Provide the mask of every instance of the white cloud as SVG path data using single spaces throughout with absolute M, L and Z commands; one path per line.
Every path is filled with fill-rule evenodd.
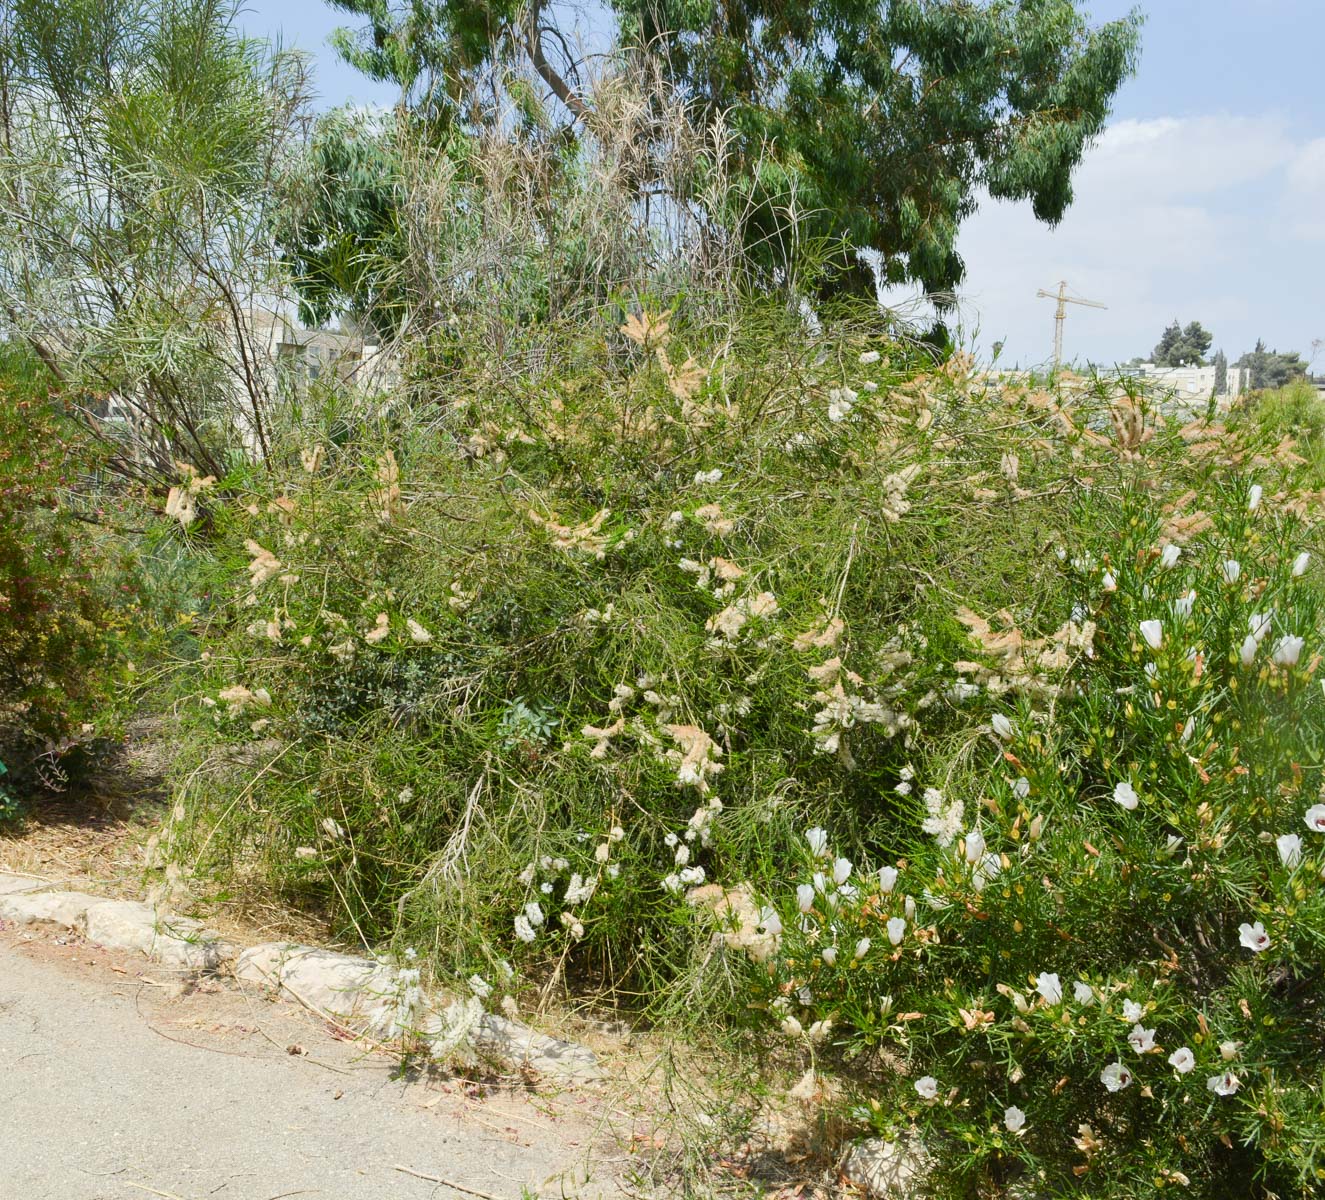
M 1325 138 L 1318 138 L 1304 145 L 1288 166 L 1285 205 L 1286 216 L 1296 234 L 1307 239 L 1325 242 Z
M 1233 358 L 1262 336 L 1274 345 L 1305 348 L 1313 337 L 1325 333 L 1319 282 L 1325 272 L 1325 139 L 1298 143 L 1279 117 L 1208 116 L 1124 120 L 1109 128 L 1088 154 L 1074 182 L 1076 200 L 1057 229 L 1036 222 L 1028 205 L 986 202 L 961 230 L 958 247 L 968 266 L 961 292 L 961 323 L 983 350 L 1006 338 L 1005 361 L 1044 362 L 1052 350 L 1054 304 L 1034 295 L 1066 278 L 1071 292 L 1108 304 L 1108 311 L 1069 307 L 1065 343 L 1066 355 L 1113 363 L 1147 352 L 1169 320 L 1200 320 Z

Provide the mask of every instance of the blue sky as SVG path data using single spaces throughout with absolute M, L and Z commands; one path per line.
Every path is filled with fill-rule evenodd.
M 1025 206 L 986 203 L 963 229 L 958 246 L 968 265 L 960 308 L 963 327 L 982 349 L 1004 339 L 1004 361 L 1042 362 L 1051 352 L 1053 305 L 1034 294 L 1065 278 L 1076 293 L 1105 302 L 1108 310 L 1069 310 L 1065 353 L 1108 363 L 1149 351 L 1170 319 L 1201 320 L 1232 359 L 1263 336 L 1269 344 L 1311 355 L 1311 341 L 1325 338 L 1325 100 L 1321 64 L 1325 59 L 1325 0 L 1145 0 L 1139 6 L 1146 15 L 1140 71 L 1117 96 L 1114 120 L 1076 177 L 1076 203 L 1056 230 L 1037 223 Z M 347 19 L 321 0 L 252 0 L 241 21 L 253 36 L 277 36 L 313 55 L 320 107 L 351 101 L 390 103 L 394 94 L 345 67 L 325 44 L 329 33 Z M 1095 0 L 1088 9 L 1097 22 L 1124 15 L 1132 3 Z M 1325 371 L 1325 350 L 1315 366 Z

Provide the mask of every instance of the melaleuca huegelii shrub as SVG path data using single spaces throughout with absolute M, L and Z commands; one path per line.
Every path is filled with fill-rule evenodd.
M 1325 1175 L 1325 977 L 1325 844 L 1321 592 L 1303 523 L 1235 476 L 1222 476 L 1164 516 L 1146 486 L 1084 498 L 1086 538 L 1060 551 L 1075 645 L 1066 651 L 965 610 L 960 614 L 982 668 L 1015 683 L 1000 697 L 984 692 L 988 720 L 956 754 L 934 753 L 903 772 L 895 787 L 909 806 L 904 853 L 886 862 L 851 863 L 821 826 L 804 834 L 801 870 L 762 914 L 777 943 L 759 976 L 771 1025 L 824 1058 L 870 1050 L 881 1067 L 859 1094 L 859 1115 L 887 1136 L 919 1135 L 929 1153 L 935 1195 L 1316 1196 Z
M 955 823 L 972 815 L 986 776 L 990 706 L 1056 714 L 1042 735 L 1070 747 L 1065 714 L 1084 720 L 1063 675 L 1095 647 L 1099 626 L 1072 562 L 1118 550 L 1106 499 L 1134 486 L 1178 538 L 1198 525 L 1184 496 L 1255 458 L 1260 478 L 1284 489 L 1275 506 L 1316 513 L 1276 440 L 1248 441 L 1214 421 L 1173 421 L 1133 394 L 1065 376 L 1052 385 L 988 375 L 962 354 L 938 362 L 846 314 L 817 336 L 785 312 L 755 308 L 712 330 L 643 313 L 538 333 L 563 339 L 557 371 L 531 376 L 494 370 L 488 346 L 458 346 L 444 381 L 445 408 L 356 408 L 299 436 L 212 508 L 213 608 L 196 630 L 204 656 L 179 680 L 181 820 L 170 850 L 186 867 L 323 912 L 346 937 L 416 946 L 445 975 L 494 979 L 508 960 L 526 977 L 583 988 L 691 1022 L 769 1023 L 751 1004 L 779 934 L 768 923 L 792 889 L 806 826 L 830 828 L 839 857 L 893 863 L 928 852 L 950 860 Z M 1020 752 L 1026 769 L 1000 788 L 1059 787 L 1056 760 Z M 1028 811 L 1020 837 L 1058 828 Z M 886 922 L 856 940 L 888 946 Z

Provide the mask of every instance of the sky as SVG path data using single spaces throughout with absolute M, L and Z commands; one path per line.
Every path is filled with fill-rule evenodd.
M 960 327 L 983 357 L 1001 340 L 1003 364 L 1044 363 L 1052 353 L 1054 303 L 1035 296 L 1066 279 L 1070 293 L 1107 304 L 1106 310 L 1068 306 L 1064 356 L 1107 364 L 1147 354 L 1169 322 L 1200 320 L 1232 361 L 1262 337 L 1269 346 L 1312 356 L 1311 342 L 1325 338 L 1325 89 L 1320 83 L 1325 56 L 1325 0 L 1141 0 L 1144 24 L 1139 72 L 1116 97 L 1113 120 L 1074 175 L 1075 202 L 1056 229 L 1036 221 L 1027 206 L 985 201 L 960 232 L 958 246 L 968 270 L 959 294 Z M 348 18 L 321 0 L 251 0 L 241 20 L 253 36 L 275 37 L 312 55 L 319 107 L 393 102 L 394 91 L 372 83 L 338 60 L 326 40 Z M 1091 0 L 1085 6 L 1096 23 L 1121 17 L 1134 6 L 1122 0 Z M 925 308 L 903 290 L 888 299 L 923 317 Z M 1325 347 L 1314 366 L 1325 372 Z

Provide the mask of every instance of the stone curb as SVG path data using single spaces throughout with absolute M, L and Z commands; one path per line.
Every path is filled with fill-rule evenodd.
M 154 960 L 177 968 L 214 973 L 229 964 L 238 980 L 268 986 L 364 1035 L 383 1036 L 390 1032 L 400 984 L 397 970 L 387 964 L 293 943 L 266 943 L 242 949 L 224 940 L 194 919 L 161 913 L 148 904 L 57 890 L 50 882 L 0 872 L 0 919 L 22 926 L 44 925 L 73 931 L 102 946 L 139 952 Z M 586 1047 L 539 1033 L 515 1021 L 485 1012 L 470 1019 L 471 1009 L 453 997 L 443 994 L 423 997 L 423 1034 L 440 1055 L 453 1047 L 456 1023 L 467 1020 L 471 1043 L 481 1054 L 570 1082 L 591 1082 L 605 1077 L 595 1054 Z

